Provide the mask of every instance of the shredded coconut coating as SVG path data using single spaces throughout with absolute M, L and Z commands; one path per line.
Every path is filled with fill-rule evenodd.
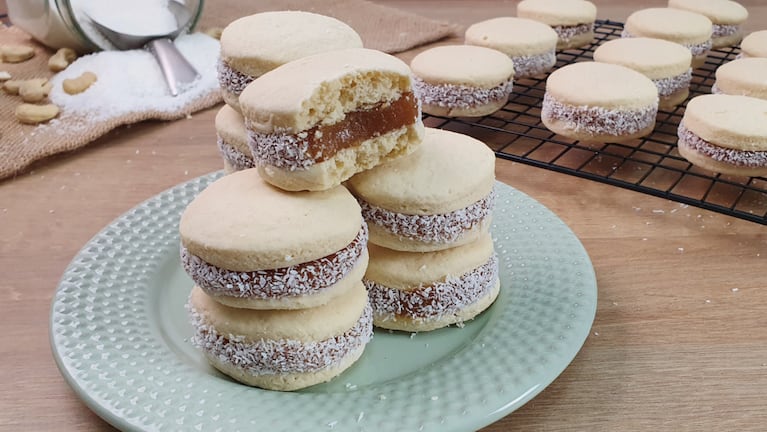
M 660 96 L 667 96 L 673 94 L 682 89 L 689 87 L 692 77 L 692 69 L 688 69 L 685 73 L 676 76 L 652 80 L 655 84 L 658 90 Z
M 308 132 L 301 132 L 297 134 L 290 134 L 280 133 L 268 134 L 258 133 L 248 129 L 248 143 L 258 164 L 273 166 L 286 169 L 293 171 L 301 169 L 306 169 L 317 163 L 315 158 L 311 157 L 308 152 L 309 147 L 309 143 L 306 139 L 308 136 Z
M 688 48 L 691 52 L 692 56 L 697 57 L 706 54 L 712 47 L 712 41 L 710 37 L 708 40 L 702 43 L 694 44 L 680 44 Z M 630 38 L 635 36 L 630 33 L 625 29 L 621 33 L 621 38 Z
M 714 94 L 723 94 L 723 91 L 717 86 L 716 82 L 712 85 L 711 89 L 711 93 Z
M 249 155 L 243 153 L 234 147 L 229 145 L 219 136 L 217 136 L 217 145 L 222 158 L 228 162 L 235 170 L 242 170 L 256 167 L 255 166 L 255 160 Z
M 725 37 L 733 35 L 740 31 L 740 26 L 738 25 L 712 24 L 712 38 Z
M 362 214 L 367 223 L 375 224 L 399 237 L 424 243 L 443 244 L 451 243 L 459 239 L 463 233 L 475 227 L 491 214 L 495 205 L 496 191 L 492 190 L 487 196 L 467 207 L 449 213 L 430 215 L 411 215 L 390 211 L 370 204 L 363 200 L 358 199 L 362 210 Z
M 679 140 L 689 147 L 696 151 L 717 161 L 740 167 L 755 168 L 767 167 L 767 151 L 750 151 L 727 148 L 717 146 L 705 140 L 688 129 L 684 124 L 680 124 L 678 131 L 678 136 Z
M 233 69 L 220 58 L 217 67 L 218 79 L 220 87 L 229 92 L 238 95 L 245 89 L 245 87 L 253 81 L 255 77 L 247 75 Z
M 653 104 L 638 110 L 613 110 L 595 106 L 576 106 L 563 104 L 557 101 L 547 93 L 544 97 L 541 113 L 542 117 L 566 122 L 577 132 L 584 132 L 594 135 L 610 135 L 617 136 L 633 134 L 653 124 L 656 117 L 658 106 L 658 100 Z
M 362 228 L 352 242 L 344 248 L 334 253 L 316 260 L 276 269 L 249 271 L 234 271 L 220 268 L 212 265 L 192 254 L 182 245 L 180 252 L 183 267 L 197 285 L 210 295 L 246 298 L 272 299 L 306 295 L 310 295 L 338 282 L 352 270 L 367 247 L 368 232 L 367 225 L 363 222 Z
M 363 282 L 367 288 L 371 303 L 376 315 L 386 320 L 401 316 L 417 320 L 430 319 L 438 319 L 445 315 L 453 314 L 474 303 L 490 291 L 498 278 L 498 257 L 494 253 L 487 262 L 473 270 L 460 276 L 432 284 L 423 286 L 411 291 L 394 289 L 363 278 Z
M 594 23 L 585 23 L 571 26 L 553 26 L 554 31 L 558 34 L 559 39 L 565 42 L 568 42 L 576 36 L 588 33 L 594 31 Z
M 313 342 L 304 342 L 290 339 L 274 340 L 261 340 L 248 343 L 243 335 L 221 335 L 212 325 L 208 324 L 204 316 L 187 303 L 187 309 L 195 332 L 190 341 L 194 346 L 217 358 L 221 361 L 242 369 L 252 375 L 272 375 L 284 373 L 300 373 L 315 372 L 338 365 L 349 353 L 369 342 L 373 336 L 372 319 L 372 307 L 367 303 L 360 318 L 352 328 L 340 335 L 325 340 Z
M 515 77 L 522 78 L 542 74 L 550 70 L 556 63 L 556 51 L 553 49 L 548 52 L 541 54 L 533 55 L 515 56 L 511 57 L 515 70 Z
M 433 105 L 450 108 L 470 108 L 483 105 L 508 98 L 513 88 L 513 80 L 509 80 L 491 88 L 483 88 L 460 85 L 446 84 L 431 84 L 424 81 L 417 77 L 413 77 L 413 86 L 416 97 L 420 98 L 423 104 Z

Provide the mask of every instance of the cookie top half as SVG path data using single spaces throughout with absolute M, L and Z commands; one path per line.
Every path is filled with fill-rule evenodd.
M 741 50 L 744 55 L 750 57 L 767 57 L 767 30 L 762 30 L 751 33 L 745 37 L 741 43 Z
M 309 12 L 295 11 L 277 11 L 260 13 L 239 18 L 226 26 L 220 38 L 221 50 L 221 59 L 230 67 L 246 75 L 258 76 L 284 63 L 316 53 L 348 48 L 359 48 L 363 46 L 360 36 L 348 25 L 334 18 Z
M 419 149 L 413 153 L 356 175 L 346 183 L 354 194 L 372 205 L 395 212 L 413 215 L 430 215 L 447 213 L 467 207 L 490 194 L 494 185 L 495 177 L 495 162 L 494 153 L 482 142 L 465 135 L 439 129 L 427 128 L 424 139 Z
M 548 25 L 531 19 L 512 17 L 498 17 L 476 23 L 467 28 L 465 35 L 465 43 L 492 48 L 500 51 L 510 56 L 536 55 L 548 52 L 555 49 L 558 38 L 557 33 Z
M 214 122 L 217 134 L 223 141 L 244 153 L 249 155 L 250 151 L 247 142 L 247 134 L 242 115 L 230 106 L 225 104 L 221 107 L 216 116 Z
M 682 44 L 697 44 L 704 43 L 711 38 L 712 30 L 712 23 L 706 16 L 693 12 L 670 8 L 649 8 L 634 12 L 627 19 L 624 28 L 630 35 L 659 38 Z
M 746 21 L 749 15 L 747 9 L 737 2 L 729 0 L 669 0 L 668 5 L 672 8 L 676 8 L 698 13 L 707 16 L 714 24 L 729 25 L 738 25 Z
M 690 50 L 679 44 L 661 39 L 639 37 L 637 38 L 626 38 L 614 39 L 604 43 L 597 48 L 593 55 L 595 61 L 622 65 L 642 73 L 652 79 L 660 79 L 679 75 L 685 73 L 690 69 L 692 57 Z
M 696 97 L 689 101 L 682 122 L 686 128 L 703 139 L 718 146 L 739 150 L 754 151 L 767 151 L 767 100 L 737 95 L 711 94 Z
M 437 47 L 426 50 L 414 57 L 410 64 L 413 74 L 429 84 L 449 84 L 480 88 L 493 88 L 511 79 L 514 73 L 514 65 L 512 60 L 502 52 L 492 49 L 479 46 L 465 45 L 450 45 Z
M 249 271 L 280 268 L 315 260 L 329 255 L 347 246 L 359 234 L 362 224 L 361 210 L 354 197 L 342 186 L 322 192 L 286 192 L 264 182 L 254 168 L 227 175 L 217 180 L 201 192 L 188 206 L 182 214 L 179 227 L 182 244 L 194 255 L 215 266 L 228 270 Z
M 727 63 L 716 69 L 716 85 L 721 92 L 728 94 L 753 96 L 763 99 L 767 99 L 767 58 L 742 58 Z
M 597 14 L 597 8 L 593 3 L 583 0 L 522 0 L 517 7 L 517 16 L 536 20 L 552 26 L 572 26 L 594 22 Z

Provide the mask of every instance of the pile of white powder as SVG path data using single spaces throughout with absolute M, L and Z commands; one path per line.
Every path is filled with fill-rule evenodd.
M 142 49 L 126 51 L 102 51 L 79 58 L 63 71 L 54 76 L 51 80 L 53 88 L 49 96 L 51 102 L 59 106 L 63 114 L 68 116 L 73 115 L 84 117 L 93 122 L 125 115 L 150 111 L 164 113 L 174 113 L 183 112 L 186 106 L 195 100 L 219 91 L 216 68 L 219 51 L 219 41 L 201 33 L 180 36 L 175 42 L 179 50 L 197 70 L 201 76 L 176 97 L 171 96 L 160 68 L 151 53 Z M 87 71 L 95 73 L 98 80 L 83 93 L 72 95 L 65 93 L 62 88 L 62 80 L 75 78 Z
M 121 33 L 140 36 L 145 36 L 169 34 L 177 29 L 177 23 L 175 18 L 168 8 L 168 0 L 132 0 L 128 6 L 124 0 L 70 0 L 70 4 L 82 29 L 90 39 L 104 49 L 110 49 L 114 46 L 90 23 L 92 19 L 111 29 Z

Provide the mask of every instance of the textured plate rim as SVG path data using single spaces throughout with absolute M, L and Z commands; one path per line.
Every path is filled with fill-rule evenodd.
M 530 386 L 528 390 L 512 399 L 505 400 L 501 406 L 477 416 L 472 416 L 455 429 L 452 425 L 442 425 L 435 430 L 454 430 L 458 431 L 473 430 L 486 426 L 504 417 L 526 403 L 542 391 L 561 374 L 576 356 L 589 334 L 596 311 L 597 286 L 593 267 L 586 251 L 580 241 L 564 222 L 559 219 L 555 214 L 532 198 L 508 185 L 498 182 L 495 189 L 510 193 L 517 199 L 523 201 L 528 208 L 546 213 L 550 218 L 547 222 L 552 223 L 568 237 L 570 253 L 574 253 L 580 261 L 578 276 L 584 284 L 587 292 L 578 292 L 579 296 L 583 295 L 583 303 L 574 305 L 580 308 L 581 317 L 570 336 L 570 347 L 561 353 L 557 366 L 546 371 L 541 383 Z M 109 230 L 125 220 L 130 216 L 142 211 L 146 212 L 150 205 L 169 200 L 173 202 L 180 191 L 192 188 L 198 191 L 222 175 L 220 171 L 193 179 L 170 188 L 148 199 L 115 219 L 85 244 L 65 270 L 51 304 L 51 313 L 49 325 L 49 338 L 55 362 L 66 381 L 82 401 L 95 413 L 112 425 L 122 430 L 133 430 L 140 431 L 157 429 L 150 424 L 139 424 L 127 418 L 110 405 L 110 401 L 99 396 L 97 390 L 83 381 L 75 374 L 69 361 L 63 357 L 72 349 L 66 347 L 62 347 L 56 329 L 61 326 L 56 308 L 61 299 L 62 286 L 70 273 L 79 269 L 78 258 L 82 256 L 89 246 L 103 238 Z M 192 193 L 185 202 L 175 203 L 178 217 L 188 201 L 197 193 Z M 326 395 L 328 399 L 337 399 L 339 395 Z M 433 430 L 422 426 L 418 430 Z M 351 393 L 352 398 L 359 396 Z

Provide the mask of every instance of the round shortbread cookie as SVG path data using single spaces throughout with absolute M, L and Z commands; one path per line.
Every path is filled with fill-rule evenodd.
M 762 30 L 751 33 L 744 38 L 741 43 L 741 57 L 760 57 L 767 58 L 767 30 Z
M 347 182 L 348 187 L 360 202 L 363 214 L 370 228 L 370 241 L 392 249 L 424 251 L 443 249 L 472 241 L 488 229 L 494 201 L 494 154 L 484 143 L 468 136 L 438 129 L 427 128 L 424 140 L 418 150 L 407 156 L 356 175 Z
M 692 78 L 691 69 L 691 53 L 687 48 L 675 43 L 659 39 L 638 37 L 639 38 L 628 38 L 614 39 L 604 43 L 596 49 L 593 55 L 595 61 L 620 65 L 624 66 L 639 72 L 650 78 L 657 87 L 660 99 L 660 106 L 667 108 L 674 106 L 683 101 L 689 94 L 689 86 Z
M 215 125 L 217 136 L 217 145 L 224 162 L 226 174 L 255 167 L 255 163 L 252 156 L 247 140 L 247 135 L 243 118 L 240 113 L 228 105 L 224 105 L 218 112 L 215 118 Z
M 712 93 L 721 93 L 725 94 L 749 96 L 767 100 L 767 58 L 742 58 L 727 63 L 719 67 L 716 71 L 716 81 L 712 89 Z
M 623 66 L 606 63 L 592 62 L 579 62 L 561 68 L 551 74 L 547 80 L 541 115 L 542 122 L 551 130 L 559 134 L 580 140 L 612 142 L 634 138 L 648 134 L 654 127 L 659 101 L 657 87 L 650 79 L 638 72 Z
M 702 66 L 712 45 L 712 22 L 705 16 L 700 14 L 679 9 L 667 8 L 649 8 L 636 11 L 627 18 L 624 28 L 623 37 L 645 37 L 663 39 L 683 45 L 690 49 L 693 58 L 692 63 L 693 69 Z
M 476 23 L 470 26 L 465 33 L 465 44 L 486 47 L 502 52 L 510 57 L 514 65 L 514 77 L 520 78 L 542 74 L 551 69 L 556 64 L 556 57 L 555 50 L 557 42 L 557 34 L 547 25 L 533 20 L 513 17 L 499 17 Z
M 279 310 L 252 310 L 227 307 L 213 300 L 198 287 L 194 288 L 189 299 L 188 308 L 194 332 L 192 343 L 202 350 L 212 365 L 226 374 L 244 383 L 274 390 L 294 390 L 327 381 L 339 374 L 357 360 L 372 336 L 372 314 L 366 290 L 362 283 L 357 281 L 353 289 L 324 305 L 313 308 L 289 311 Z
M 334 18 L 313 13 L 300 11 L 277 11 L 260 13 L 240 18 L 232 22 L 224 28 L 220 39 L 221 49 L 219 71 L 219 77 L 225 101 L 239 111 L 238 96 L 249 82 L 267 72 L 287 62 L 313 54 L 340 49 L 359 48 L 363 46 L 359 35 L 348 25 Z
M 363 281 L 368 288 L 373 310 L 374 324 L 383 328 L 412 331 L 422 331 L 431 330 L 470 319 L 489 306 L 497 295 L 499 285 L 498 274 L 498 261 L 493 250 L 493 241 L 487 233 L 475 241 L 465 245 L 440 251 L 423 253 L 395 251 L 374 245 L 370 247 L 371 263 Z
M 583 0 L 523 0 L 517 6 L 517 17 L 531 19 L 550 25 L 558 36 L 557 49 L 568 49 L 580 47 L 589 44 L 594 38 L 594 24 L 597 14 L 597 8 L 593 3 Z
M 668 5 L 672 8 L 680 9 L 698 13 L 704 15 L 712 21 L 712 42 L 713 48 L 721 48 L 737 44 L 742 39 L 742 34 L 741 25 L 748 19 L 748 13 L 747 9 L 737 2 L 729 0 L 669 0 Z
M 313 55 L 286 64 L 267 73 L 247 87 L 240 98 L 252 153 L 265 180 L 285 190 L 324 190 L 336 186 L 356 173 L 411 152 L 420 144 L 423 132 L 419 100 L 414 94 L 410 68 L 397 58 L 379 51 L 364 49 L 348 49 Z
M 322 192 L 288 193 L 265 183 L 254 169 L 234 173 L 217 180 L 200 193 L 188 206 L 182 215 L 179 228 L 181 240 L 181 259 L 185 270 L 200 287 L 223 303 L 235 306 L 259 309 L 291 309 L 316 306 L 348 290 L 364 271 L 367 263 L 367 230 L 362 218 L 360 208 L 353 196 L 343 186 Z
M 503 53 L 493 49 L 478 46 L 462 45 L 450 45 L 437 47 L 426 50 L 414 57 L 410 64 L 411 69 L 415 78 L 414 85 L 415 92 L 422 102 L 422 110 L 427 113 L 445 116 L 481 116 L 491 114 L 505 105 L 512 90 L 514 71 L 514 65 L 511 59 Z

